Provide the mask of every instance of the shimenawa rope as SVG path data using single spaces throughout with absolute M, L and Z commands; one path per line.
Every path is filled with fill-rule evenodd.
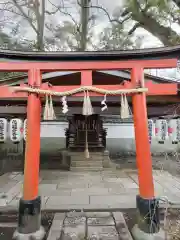
M 50 90 L 44 90 L 36 88 L 26 87 L 10 87 L 11 91 L 16 92 L 27 92 L 41 94 L 55 96 L 59 96 L 59 97 L 72 95 L 81 92 L 88 91 L 100 93 L 100 94 L 113 95 L 123 94 L 136 93 L 148 92 L 148 88 L 127 89 L 111 90 L 109 90 L 98 88 L 91 86 L 85 86 L 81 87 L 67 91 L 62 92 L 58 92 Z

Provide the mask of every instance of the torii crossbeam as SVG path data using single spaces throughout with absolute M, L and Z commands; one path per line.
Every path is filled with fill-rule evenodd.
M 0 71 L 28 71 L 28 86 L 44 90 L 48 89 L 59 92 L 70 90 L 78 86 L 57 86 L 51 87 L 42 83 L 41 75 L 44 71 L 48 72 L 53 71 L 71 71 L 76 70 L 81 71 L 81 86 L 92 86 L 92 70 L 112 70 L 129 69 L 131 72 L 131 82 L 120 85 L 108 85 L 94 86 L 108 90 L 131 89 L 141 87 L 148 88 L 147 95 L 176 95 L 178 91 L 178 84 L 154 84 L 151 82 L 143 83 L 144 68 L 175 68 L 177 65 L 177 58 L 152 60 L 102 61 L 92 61 L 44 62 L 40 61 L 32 62 L 0 62 Z M 19 205 L 19 218 L 18 229 L 16 233 L 16 238 L 21 234 L 25 234 L 29 236 L 34 236 L 41 231 L 40 216 L 41 204 L 41 200 L 38 195 L 39 175 L 40 136 L 41 106 L 41 96 L 34 93 L 18 92 L 12 92 L 8 86 L 0 86 L 0 99 L 17 98 L 27 98 L 27 134 L 25 160 L 24 173 L 24 180 L 23 195 Z M 151 155 L 148 134 L 147 112 L 146 103 L 146 93 L 137 93 L 132 95 L 134 124 L 135 128 L 136 148 L 136 154 L 139 182 L 139 194 L 137 197 L 137 205 L 141 221 L 146 216 L 145 220 L 140 222 L 138 227 L 143 231 L 149 234 L 156 233 L 159 231 L 158 201 L 155 197 L 153 180 Z M 100 94 L 91 92 L 91 96 L 99 96 Z M 28 220 L 24 222 L 25 214 L 28 214 Z M 74 96 L 83 96 L 79 93 Z M 149 220 L 151 215 L 153 215 L 153 219 Z M 23 84 L 22 87 L 27 85 Z

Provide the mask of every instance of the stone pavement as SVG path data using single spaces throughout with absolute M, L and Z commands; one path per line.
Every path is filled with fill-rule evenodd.
M 108 212 L 94 213 L 96 212 L 78 213 L 72 212 L 67 214 L 63 213 L 56 213 L 53 220 L 47 239 L 48 240 L 58 240 L 56 239 L 63 240 L 81 240 L 85 239 L 92 240 L 100 239 L 107 240 L 132 240 L 132 238 L 125 221 L 123 214 L 120 212 L 116 212 L 112 213 Z
M 136 196 L 138 193 L 138 181 L 137 172 L 134 170 L 107 170 L 109 171 L 95 172 L 80 172 L 58 171 L 41 171 L 39 180 L 40 182 L 39 193 L 42 197 L 42 210 L 61 210 L 66 211 L 73 210 L 86 210 L 90 209 L 95 211 L 104 209 L 131 208 L 136 208 Z M 18 203 L 21 196 L 23 184 L 23 173 L 13 172 L 0 176 L 0 206 L 1 210 L 18 210 Z M 176 208 L 180 206 L 180 177 L 176 177 L 165 171 L 160 171 L 157 170 L 153 171 L 156 194 L 156 196 L 167 196 L 170 200 L 176 204 Z

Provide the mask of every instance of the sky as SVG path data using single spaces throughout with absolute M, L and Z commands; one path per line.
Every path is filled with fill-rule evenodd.
M 18 20 L 20 21 L 19 24 L 21 25 L 21 29 L 20 33 L 21 37 L 23 36 L 28 39 L 32 39 L 31 40 L 35 39 L 35 33 L 29 26 L 26 20 L 22 21 L 21 18 L 16 18 L 16 20 L 14 21 L 7 22 L 7 23 L 4 30 L 7 32 L 11 32 L 12 29 L 15 25 Z M 55 9 L 52 5 L 53 4 L 57 5 L 63 1 L 65 6 L 75 19 L 79 17 L 77 5 L 77 0 L 45 0 L 46 2 L 46 8 L 49 12 Z M 93 5 L 96 5 L 101 6 L 108 10 L 108 11 L 111 16 L 113 12 L 119 8 L 122 8 L 123 4 L 125 0 L 92 0 Z M 156 47 L 162 46 L 162 45 L 158 39 L 154 37 L 146 31 L 142 29 L 137 29 L 136 32 L 136 36 L 143 36 L 144 40 L 141 47 L 143 48 Z M 102 31 L 103 27 L 107 26 L 108 22 L 108 18 L 102 10 L 98 10 L 94 9 L 93 11 L 97 16 L 98 14 L 98 21 L 96 21 L 96 26 L 94 29 L 95 34 L 96 34 Z M 48 16 L 48 21 L 46 22 L 50 23 L 51 22 L 54 26 L 61 23 L 62 21 L 71 19 L 68 17 L 59 13 L 55 14 L 57 15 L 52 16 Z M 1 10 L 0 15 L 0 20 L 1 20 L 3 16 L 8 17 L 9 13 L 6 12 L 5 15 Z M 0 3 L 4 2 L 4 0 L 0 0 Z M 46 32 L 46 36 L 47 35 L 51 33 Z M 127 28 L 130 27 L 128 28 L 132 27 L 128 25 Z M 19 38 L 18 34 L 16 37 Z M 92 39 L 95 40 L 96 42 L 96 39 Z
M 92 0 L 93 5 L 103 6 L 106 10 L 107 9 L 110 15 L 118 8 L 122 7 L 124 1 L 122 0 L 112 0 L 114 1 L 106 0 Z M 138 29 L 136 32 L 137 37 L 138 36 L 142 36 L 146 37 L 142 45 L 142 48 L 160 46 L 161 45 L 159 41 L 154 37 L 146 31 L 142 29 Z M 108 23 L 108 19 L 107 17 L 102 10 L 94 10 L 92 11 L 98 15 L 98 23 L 96 22 L 97 26 L 96 24 L 95 32 L 100 32 L 105 25 L 106 27 Z M 76 20 L 79 15 L 77 11 L 77 5 L 76 0 L 64 0 L 64 5 L 73 16 Z M 35 37 L 35 33 L 28 27 L 28 23 L 25 21 L 20 21 L 20 24 L 23 29 L 21 27 L 21 37 L 23 34 L 26 38 L 30 39 L 34 39 Z M 67 17 L 59 13 L 54 16 L 52 16 L 48 17 L 48 22 L 52 22 L 54 25 L 58 24 L 64 20 L 69 20 L 69 17 Z M 50 2 L 57 5 L 62 1 L 59 0 L 45 0 L 46 2 L 46 8 L 50 11 L 54 9 Z M 5 25 L 5 31 L 10 32 L 16 21 L 11 21 Z M 3 15 L 4 15 L 2 11 L 0 13 L 0 20 Z M 0 0 L 0 3 L 5 1 L 4 0 Z M 7 18 L 8 14 L 6 11 L 6 16 Z M 20 20 L 22 19 L 18 18 L 15 20 Z

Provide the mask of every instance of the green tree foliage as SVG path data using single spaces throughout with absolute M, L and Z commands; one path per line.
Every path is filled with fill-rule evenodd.
M 127 49 L 140 48 L 141 44 L 141 40 L 140 38 L 136 38 L 135 40 L 131 37 L 129 36 L 128 31 L 125 31 L 122 27 L 122 25 L 114 23 L 115 24 L 112 24 L 108 27 L 103 30 L 104 31 L 99 34 L 99 42 L 97 45 L 97 49 L 104 50 L 123 50 Z
M 178 29 L 180 26 L 180 2 L 177 0 L 130 0 L 125 2 L 123 11 L 120 14 L 121 19 L 126 19 L 134 21 L 134 26 L 133 31 L 136 31 L 137 28 L 142 28 L 149 32 L 160 40 L 164 46 L 170 46 L 180 44 L 180 35 Z

